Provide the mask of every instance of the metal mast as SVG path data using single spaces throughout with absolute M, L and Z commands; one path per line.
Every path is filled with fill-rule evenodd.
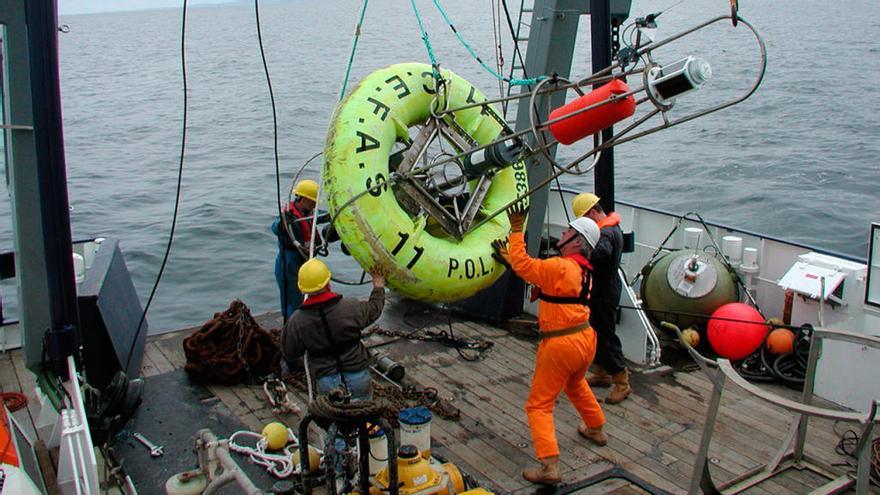
M 591 40 L 591 54 L 592 72 L 595 73 L 610 66 L 612 62 L 611 55 L 611 23 L 610 0 L 590 0 Z M 614 193 L 614 147 L 602 151 L 594 170 L 594 183 L 595 193 L 600 199 L 600 203 L 605 211 L 613 211 L 615 202 Z M 613 129 L 610 127 L 601 131 L 602 141 L 609 140 L 613 137 Z M 597 138 L 593 145 L 601 144 Z
M 15 237 L 16 268 L 21 312 L 22 340 L 27 368 L 36 370 L 40 367 L 45 346 L 56 373 L 62 377 L 67 377 L 65 357 L 74 353 L 78 345 L 78 316 L 72 255 L 67 182 L 63 144 L 58 60 L 57 17 L 54 0 L 17 0 L 0 3 L 0 22 L 6 26 L 7 78 L 4 89 L 5 147 L 12 202 Z

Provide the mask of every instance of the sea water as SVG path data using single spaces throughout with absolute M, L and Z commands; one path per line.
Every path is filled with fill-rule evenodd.
M 679 213 L 696 211 L 709 220 L 859 257 L 866 257 L 869 222 L 880 221 L 877 177 L 880 161 L 877 75 L 880 71 L 880 3 L 873 0 L 836 1 L 742 1 L 741 15 L 759 29 L 767 44 L 768 70 L 759 91 L 739 105 L 615 149 L 616 198 Z M 276 242 L 268 227 L 277 213 L 279 190 L 274 156 L 273 113 L 259 49 L 253 2 L 188 9 L 185 42 L 188 108 L 180 213 L 170 258 L 148 317 L 152 333 L 203 323 L 238 297 L 257 312 L 279 309 L 278 293 L 273 274 Z M 119 238 L 141 302 L 146 302 L 168 242 L 181 149 L 183 106 L 180 9 L 65 16 L 60 20 L 70 31 L 60 34 L 62 95 L 73 238 L 100 236 Z M 302 0 L 260 4 L 262 35 L 276 106 L 281 198 L 286 200 L 294 175 L 308 158 L 322 150 L 330 117 L 338 100 L 361 3 L 354 0 Z M 680 99 L 671 118 L 730 99 L 748 90 L 757 71 L 758 49 L 747 31 L 723 23 L 657 53 L 659 62 L 672 62 L 688 54 L 710 61 L 715 76 L 702 90 Z M 371 71 L 398 62 L 429 61 L 409 0 L 385 0 L 370 2 L 347 89 Z M 417 2 L 435 55 L 443 67 L 456 71 L 492 97 L 499 95 L 498 82 L 461 46 L 430 1 Z M 632 18 L 660 11 L 658 40 L 728 11 L 727 1 L 705 0 L 635 2 Z M 496 57 L 491 1 L 444 0 L 442 4 L 460 33 L 491 66 Z M 590 73 L 589 17 L 582 17 L 572 76 L 583 77 Z M 3 193 L 0 203 L 0 251 L 13 250 L 9 200 Z M 337 276 L 358 280 L 362 271 L 348 258 L 334 252 L 329 261 Z M 564 179 L 564 187 L 592 191 L 592 173 Z M 14 282 L 6 281 L 2 287 L 7 317 L 15 317 Z M 563 161 L 586 151 L 587 142 L 559 150 Z M 345 294 L 364 294 L 367 287 L 333 286 Z M 508 69 L 514 57 L 507 40 L 501 53 Z M 301 177 L 320 178 L 317 159 Z

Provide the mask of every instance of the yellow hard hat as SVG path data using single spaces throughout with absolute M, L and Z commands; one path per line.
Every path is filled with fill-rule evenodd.
M 580 217 L 595 206 L 599 202 L 600 198 L 592 193 L 580 193 L 574 199 L 572 205 L 573 212 L 576 217 Z
M 295 195 L 309 199 L 317 203 L 318 187 L 319 189 L 318 183 L 312 180 L 308 179 L 304 179 L 297 183 L 293 190 Z
M 297 285 L 301 292 L 308 294 L 318 292 L 327 286 L 331 278 L 331 272 L 325 263 L 315 258 L 306 261 L 300 268 L 298 272 L 298 276 Z

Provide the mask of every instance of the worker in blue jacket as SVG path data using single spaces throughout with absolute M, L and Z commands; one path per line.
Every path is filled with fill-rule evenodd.
M 280 292 L 281 311 L 285 322 L 302 303 L 303 297 L 297 285 L 298 272 L 303 263 L 309 258 L 309 246 L 314 241 L 320 243 L 320 236 L 316 231 L 312 240 L 312 216 L 316 208 L 319 184 L 312 180 L 306 179 L 298 182 L 294 188 L 294 200 L 283 208 L 284 222 L 281 217 L 275 219 L 271 228 L 278 239 L 279 249 L 275 265 L 275 276 Z

